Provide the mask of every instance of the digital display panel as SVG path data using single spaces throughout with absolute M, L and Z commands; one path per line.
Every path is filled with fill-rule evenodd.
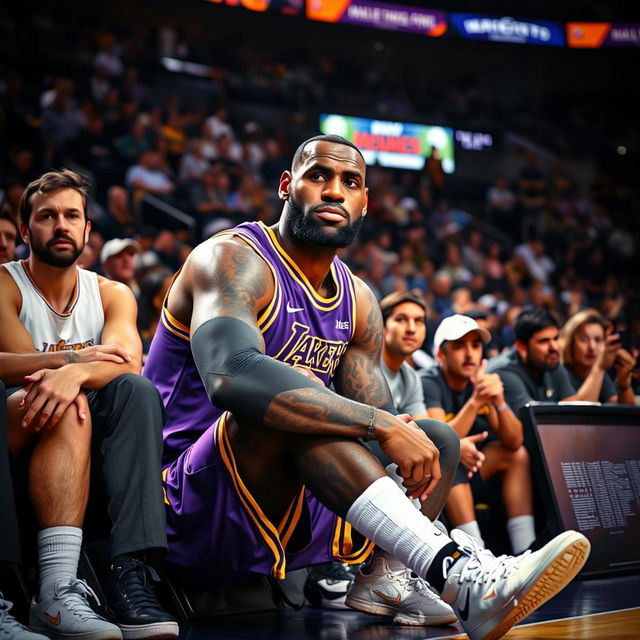
M 340 135 L 356 145 L 361 151 L 368 165 L 377 164 L 384 167 L 418 170 L 423 168 L 427 159 L 436 147 L 444 173 L 452 174 L 455 168 L 453 129 L 446 127 L 370 119 L 333 114 L 321 114 L 320 119 L 320 129 L 323 133 Z

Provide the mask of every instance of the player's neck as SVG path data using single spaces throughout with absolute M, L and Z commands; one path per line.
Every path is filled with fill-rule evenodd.
M 280 226 L 276 226 L 275 229 L 278 240 L 283 249 L 302 271 L 315 291 L 327 297 L 327 281 L 331 266 L 336 253 L 334 248 L 300 243 L 281 232 Z
M 29 276 L 35 286 L 52 308 L 61 313 L 66 311 L 75 292 L 77 281 L 77 268 L 75 263 L 69 267 L 63 268 L 51 266 L 37 259 L 33 254 L 23 262 Z

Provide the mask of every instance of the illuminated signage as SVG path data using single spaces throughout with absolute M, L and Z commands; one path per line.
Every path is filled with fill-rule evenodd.
M 479 151 L 492 148 L 494 144 L 493 136 L 489 133 L 476 132 L 463 130 L 455 130 L 455 141 L 462 149 L 475 151 Z
M 473 14 L 451 13 L 450 17 L 457 30 L 462 36 L 467 38 L 515 43 L 523 43 L 561 46 L 565 45 L 564 29 L 561 24 L 548 21 L 517 20 L 510 17 L 499 17 Z
M 339 135 L 354 143 L 361 151 L 368 165 L 376 164 L 386 167 L 419 170 L 423 168 L 426 158 L 430 156 L 435 147 L 438 151 L 443 170 L 447 173 L 453 173 L 455 169 L 453 129 L 445 127 L 351 117 L 334 114 L 321 114 L 320 119 L 320 129 L 323 133 Z
M 396 31 L 406 32 L 437 37 L 443 35 L 447 29 L 446 15 L 440 11 L 414 6 L 397 5 L 371 0 L 307 0 L 306 14 L 309 19 L 335 23 L 340 23 Z
M 567 42 L 570 47 L 579 48 L 592 48 L 622 46 L 640 46 L 640 23 L 589 23 L 569 22 L 567 26 Z

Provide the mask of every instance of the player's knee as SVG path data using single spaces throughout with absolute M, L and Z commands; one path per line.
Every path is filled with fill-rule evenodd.
M 447 471 L 453 474 L 460 460 L 460 438 L 452 427 L 446 423 L 428 418 L 416 420 L 418 425 L 432 441 L 438 449 L 440 453 L 440 467 L 443 472 Z
M 132 397 L 137 401 L 151 400 L 153 402 L 160 401 L 159 392 L 153 383 L 147 378 L 141 375 L 128 373 L 117 377 L 110 383 L 117 386 L 119 392 L 124 392 L 127 396 Z

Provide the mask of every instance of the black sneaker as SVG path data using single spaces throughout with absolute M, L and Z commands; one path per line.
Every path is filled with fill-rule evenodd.
M 305 582 L 304 593 L 307 600 L 311 605 L 328 609 L 340 609 L 349 610 L 345 603 L 346 596 L 354 579 L 359 565 L 348 565 L 338 562 L 331 562 L 311 567 Z
M 178 622 L 161 607 L 154 593 L 151 582 L 160 582 L 159 577 L 154 569 L 137 559 L 127 556 L 119 556 L 112 564 L 107 586 L 107 609 L 112 619 L 120 627 L 124 640 L 134 640 L 147 638 L 170 639 L 178 636 L 179 631 Z

